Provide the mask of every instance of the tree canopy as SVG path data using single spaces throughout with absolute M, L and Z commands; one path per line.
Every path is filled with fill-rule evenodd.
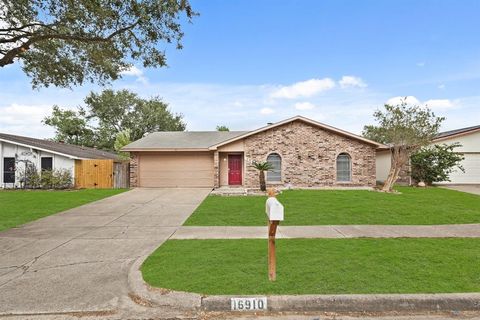
M 428 145 L 431 141 L 438 133 L 440 126 L 444 119 L 443 117 L 437 117 L 429 108 L 416 105 L 409 105 L 404 98 L 399 105 L 384 105 L 384 110 L 377 110 L 373 115 L 379 125 L 368 125 L 364 127 L 363 134 L 366 138 L 391 146 L 391 166 L 389 174 L 382 189 L 385 191 L 391 191 L 398 177 L 401 170 L 409 161 L 410 155 L 422 147 Z
M 217 131 L 230 131 L 230 130 L 227 126 L 223 125 L 217 125 L 216 128 Z
M 165 51 L 157 46 L 161 43 L 174 43 L 180 50 L 183 34 L 181 27 L 182 20 L 189 20 L 196 15 L 187 0 L 149 0 L 129 1 L 107 0 L 98 1 L 86 0 L 65 1 L 47 0 L 0 0 L 0 68 L 21 60 L 23 70 L 31 79 L 33 87 L 53 85 L 63 87 L 82 84 L 86 81 L 102 84 L 116 79 L 135 62 L 139 62 L 145 67 L 161 67 L 166 65 Z
M 133 141 L 141 138 L 148 133 L 159 131 L 184 131 L 186 126 L 182 115 L 173 113 L 169 110 L 168 105 L 158 97 L 144 99 L 127 90 L 114 91 L 109 89 L 99 93 L 90 93 L 85 99 L 85 106 L 81 107 L 76 111 L 54 106 L 52 114 L 44 119 L 44 123 L 54 128 L 56 133 L 55 140 L 74 144 L 101 148 L 99 149 L 114 150 L 114 145 L 119 133 L 124 133 L 119 137 L 123 141 L 127 140 Z

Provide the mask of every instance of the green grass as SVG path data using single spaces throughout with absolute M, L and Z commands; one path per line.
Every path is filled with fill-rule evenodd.
M 250 239 L 240 240 L 170 240 L 160 247 L 146 260 L 141 269 L 145 281 L 153 286 L 182 291 L 188 291 L 207 294 L 320 294 L 375 293 L 429 293 L 480 292 L 480 239 L 447 238 L 443 239 L 413 239 L 301 239 L 277 240 L 277 282 L 269 282 L 267 275 L 267 241 Z
M 284 191 L 278 198 L 285 208 L 285 220 L 282 225 L 331 225 L 364 224 L 418 225 L 443 224 L 480 223 L 480 196 L 441 188 L 431 188 L 423 189 L 407 187 L 399 187 L 400 194 L 391 194 L 362 190 L 292 190 Z M 193 214 L 184 224 L 190 226 L 224 226 L 228 225 L 247 226 L 254 226 L 265 225 L 266 221 L 265 212 L 265 203 L 266 197 L 261 196 L 237 197 L 212 196 L 206 198 Z
M 40 218 L 72 208 L 126 191 L 128 189 L 87 189 L 83 190 L 65 191 L 10 190 L 0 191 L 0 231 L 8 229 Z

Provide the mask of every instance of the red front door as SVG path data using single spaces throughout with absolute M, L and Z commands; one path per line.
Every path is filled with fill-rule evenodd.
M 242 155 L 229 155 L 228 158 L 228 170 L 229 174 L 228 177 L 228 181 L 229 185 L 241 185 L 242 183 Z

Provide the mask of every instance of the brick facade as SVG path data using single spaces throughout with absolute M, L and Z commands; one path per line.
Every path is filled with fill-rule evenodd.
M 296 121 L 261 132 L 245 139 L 245 160 L 246 164 L 245 181 L 245 188 L 258 188 L 258 171 L 251 165 L 253 161 L 266 161 L 267 156 L 271 153 L 278 153 L 282 159 L 282 181 L 280 185 L 289 184 L 293 187 L 351 186 L 375 186 L 376 180 L 376 159 L 375 146 L 316 127 L 301 121 Z M 351 156 L 352 172 L 351 182 L 336 182 L 336 158 L 341 153 L 347 153 Z
M 214 153 L 214 178 L 213 176 L 214 182 L 214 187 L 217 188 L 220 186 L 220 172 L 219 157 L 219 153 L 220 152 L 216 151 Z
M 130 187 L 138 187 L 138 158 L 139 158 L 137 153 L 132 152 L 130 155 Z

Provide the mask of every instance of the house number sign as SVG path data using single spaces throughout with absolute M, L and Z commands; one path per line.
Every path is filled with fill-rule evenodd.
M 267 298 L 265 297 L 245 297 L 241 298 L 231 298 L 231 310 L 234 311 L 248 311 L 267 310 Z

